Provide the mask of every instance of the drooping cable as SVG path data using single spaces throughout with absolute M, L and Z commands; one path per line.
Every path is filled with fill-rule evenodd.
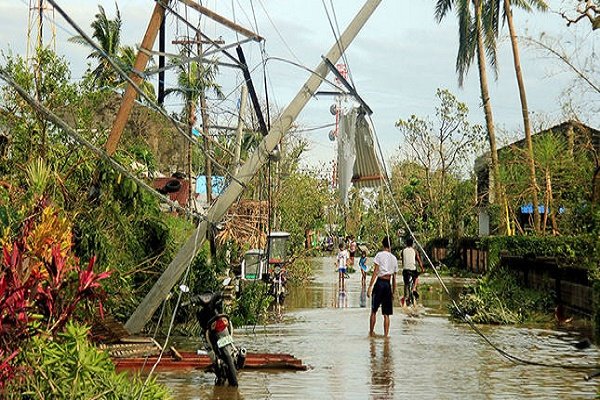
M 168 197 L 161 194 L 147 184 L 129 171 L 111 157 L 103 150 L 94 145 L 78 133 L 59 117 L 39 102 L 32 97 L 8 75 L 0 68 L 0 78 L 15 89 L 26 102 L 39 113 L 45 116 L 46 119 L 62 129 L 66 134 L 85 147 L 86 147 L 117 170 L 131 179 L 142 188 L 152 195 L 167 203 L 172 207 L 182 212 L 189 213 L 188 209 L 181 207 L 178 203 L 171 201 Z M 193 214 L 203 220 L 205 217 L 198 214 Z
M 421 244 L 417 239 L 393 195 L 390 178 L 385 165 L 382 148 L 377 136 L 375 126 L 371 117 L 368 115 L 370 124 L 373 130 L 373 138 L 377 145 L 379 156 L 379 162 L 383 172 L 383 177 L 384 185 L 388 192 L 392 203 L 402 222 L 407 231 L 413 239 L 418 248 L 424 256 L 428 264 L 434 272 L 436 277 L 463 321 L 490 346 L 506 359 L 516 364 L 539 366 L 557 368 L 576 370 L 596 370 L 600 369 L 600 364 L 560 364 L 532 361 L 516 356 L 501 348 L 491 341 L 475 324 L 470 317 L 458 304 L 448 289 L 434 264 Z
M 301 61 L 289 45 L 273 21 L 264 4 L 262 0 L 258 0 L 267 18 L 273 27 L 282 42 L 286 48 L 290 53 L 295 60 L 299 63 L 301 63 Z

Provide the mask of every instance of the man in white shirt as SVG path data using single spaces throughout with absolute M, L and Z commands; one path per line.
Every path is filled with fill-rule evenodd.
M 416 279 L 418 278 L 417 263 L 419 264 L 421 272 L 424 272 L 424 267 L 419 254 L 413 247 L 414 241 L 412 237 L 408 237 L 406 240 L 406 246 L 402 251 L 402 257 L 403 271 L 402 271 L 404 286 L 404 296 L 403 298 L 407 306 L 412 305 L 414 300 L 413 292 L 416 286 Z
M 381 305 L 384 322 L 384 335 L 388 337 L 389 333 L 390 320 L 389 316 L 393 314 L 393 295 L 396 290 L 396 275 L 398 268 L 398 260 L 391 252 L 391 246 L 389 237 L 385 236 L 382 242 L 383 250 L 378 252 L 374 258 L 374 269 L 367 293 L 368 298 L 373 293 L 370 320 L 370 326 L 369 335 L 374 337 L 374 329 L 376 321 L 376 313 Z

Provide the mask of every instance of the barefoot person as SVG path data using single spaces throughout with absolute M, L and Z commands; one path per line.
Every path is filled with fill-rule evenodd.
M 367 264 L 367 254 L 365 249 L 361 249 L 361 256 L 359 260 L 359 265 L 361 273 L 361 287 L 364 287 L 366 284 L 366 279 L 368 267 Z
M 339 245 L 339 251 L 336 258 L 336 267 L 338 272 L 339 286 L 339 291 L 344 293 L 345 289 L 345 277 L 347 265 L 349 257 L 349 252 L 345 249 L 345 245 L 342 241 Z
M 391 246 L 389 237 L 385 236 L 382 242 L 383 250 L 377 253 L 373 260 L 374 264 L 374 269 L 367 293 L 368 298 L 372 296 L 372 304 L 370 318 L 370 326 L 369 335 L 374 337 L 374 329 L 376 321 L 376 316 L 379 308 L 381 305 L 384 322 L 384 335 L 388 336 L 389 332 L 390 320 L 389 316 L 393 314 L 393 295 L 396 290 L 396 273 L 398 269 L 398 260 L 391 252 Z
M 403 302 L 408 306 L 414 305 L 417 279 L 419 274 L 417 270 L 417 263 L 420 267 L 421 273 L 424 273 L 424 267 L 419 252 L 413 248 L 414 241 L 412 237 L 408 237 L 406 240 L 406 246 L 402 251 L 402 256 L 404 291 Z

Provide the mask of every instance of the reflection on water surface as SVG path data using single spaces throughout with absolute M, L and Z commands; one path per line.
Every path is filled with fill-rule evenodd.
M 237 329 L 235 341 L 253 351 L 292 353 L 312 367 L 308 372 L 241 371 L 239 388 L 213 387 L 214 375 L 200 371 L 160 373 L 158 379 L 172 388 L 175 399 L 446 399 L 544 399 L 592 399 L 596 397 L 598 381 L 584 381 L 584 372 L 561 369 L 516 365 L 503 358 L 465 325 L 452 323 L 446 317 L 446 295 L 433 283 L 429 290 L 423 285 L 420 299 L 424 306 L 417 314 L 407 315 L 396 305 L 391 321 L 391 338 L 368 338 L 369 303 L 361 287 L 359 274 L 352 274 L 347 283 L 347 293 L 341 295 L 337 289 L 337 275 L 332 271 L 330 259 L 315 259 L 315 280 L 309 284 L 291 289 L 282 313 L 282 321 L 278 324 Z M 498 346 L 520 357 L 551 363 L 600 363 L 600 353 L 595 346 L 585 350 L 577 350 L 571 345 L 579 338 L 577 333 L 551 330 L 500 326 L 485 326 L 481 329 Z M 379 315 L 375 332 L 383 333 L 382 319 Z

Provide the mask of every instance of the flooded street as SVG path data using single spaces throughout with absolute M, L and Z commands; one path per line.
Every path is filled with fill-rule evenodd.
M 158 380 L 170 386 L 176 399 L 456 399 L 506 399 L 523 398 L 575 399 L 596 398 L 600 380 L 584 381 L 585 372 L 556 368 L 516 365 L 505 359 L 466 325 L 449 322 L 446 311 L 447 297 L 433 278 L 424 277 L 421 290 L 421 301 L 424 307 L 415 315 L 408 315 L 396 304 L 391 321 L 390 338 L 368 338 L 369 301 L 361 292 L 360 273 L 352 274 L 347 283 L 348 294 L 338 295 L 337 279 L 332 260 L 318 258 L 314 263 L 315 279 L 305 286 L 293 288 L 287 297 L 280 323 L 235 330 L 235 341 L 252 352 L 291 353 L 311 367 L 306 372 L 290 372 L 240 371 L 239 388 L 214 387 L 214 374 L 199 371 L 159 373 Z M 492 342 L 513 355 L 537 362 L 590 364 L 600 362 L 600 351 L 595 347 L 578 351 L 572 344 L 581 338 L 576 332 L 485 325 L 482 329 Z M 382 318 L 379 313 L 375 333 L 383 334 Z

